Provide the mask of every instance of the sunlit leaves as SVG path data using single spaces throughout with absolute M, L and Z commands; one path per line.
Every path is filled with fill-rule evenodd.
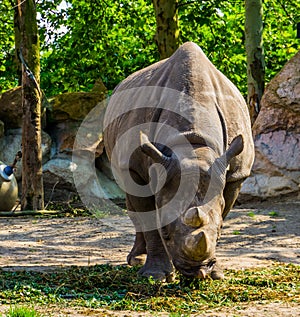
M 38 0 L 37 6 L 40 23 L 41 60 L 41 85 L 47 96 L 67 91 L 90 90 L 97 78 L 101 78 L 110 91 L 123 79 L 133 72 L 157 61 L 159 57 L 154 38 L 156 29 L 154 9 L 151 0 L 119 1 L 103 0 Z M 200 45 L 207 55 L 216 66 L 220 70 L 235 83 L 245 96 L 246 94 L 246 57 L 244 45 L 244 1 L 214 0 L 192 1 L 179 1 L 179 14 L 180 42 L 193 41 Z M 266 73 L 266 82 L 270 81 L 283 66 L 300 48 L 299 39 L 296 38 L 296 23 L 300 21 L 300 2 L 296 0 L 287 1 L 281 0 L 264 0 L 264 38 Z M 1 0 L 0 8 L 0 92 L 17 85 L 17 77 L 14 56 L 13 1 Z
M 14 39 L 13 10 L 12 2 L 8 0 L 2 0 L 0 3 L 0 92 L 9 89 L 13 87 L 17 84 L 17 79 L 16 70 L 14 66 Z
M 268 0 L 263 2 L 264 10 L 264 41 L 266 60 L 266 71 L 267 81 L 273 78 L 276 74 L 281 69 L 285 62 L 289 60 L 292 56 L 296 54 L 300 48 L 300 41 L 296 37 L 296 26 L 300 19 L 300 1 Z
M 244 95 L 246 95 L 247 89 L 246 55 L 244 44 L 244 26 L 245 14 L 244 1 L 231 1 L 208 0 L 204 1 L 197 1 L 185 6 L 180 7 L 181 43 L 191 39 L 201 46 L 204 51 L 216 66 L 220 70 L 237 85 Z M 300 20 L 300 5 L 299 1 L 293 0 L 287 2 L 282 0 L 263 0 L 264 12 L 264 40 L 266 67 L 266 82 L 268 82 L 280 71 L 283 66 L 300 48 L 299 40 L 296 39 L 296 22 Z
M 151 3 L 143 0 L 135 1 L 108 1 L 104 2 L 71 0 L 67 10 L 68 19 L 65 25 L 69 31 L 53 43 L 48 44 L 48 48 L 52 48 L 52 52 L 43 62 L 43 69 L 45 73 L 51 72 L 55 77 L 44 78 L 43 84 L 50 94 L 66 91 L 89 90 L 93 85 L 96 79 L 101 78 L 109 89 L 113 89 L 120 81 L 134 71 L 153 63 L 156 59 L 156 48 L 153 39 L 155 31 L 155 19 Z M 63 75 L 60 70 L 63 65 L 69 70 Z

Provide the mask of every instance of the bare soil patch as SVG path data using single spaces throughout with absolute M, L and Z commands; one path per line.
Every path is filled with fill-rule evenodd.
M 99 264 L 126 265 L 126 257 L 132 246 L 134 238 L 134 228 L 127 216 L 115 215 L 100 219 L 95 217 L 57 218 L 18 217 L 14 218 L 0 218 L 0 267 L 9 270 L 51 270 L 72 265 L 85 266 Z M 225 221 L 217 251 L 220 261 L 225 269 L 240 269 L 252 267 L 266 267 L 275 261 L 289 263 L 300 264 L 300 201 L 271 203 L 247 205 L 233 209 Z M 300 310 L 297 305 L 288 305 L 284 303 L 273 303 L 269 305 L 257 305 L 253 307 L 243 307 L 240 311 L 236 309 L 208 312 L 204 316 L 300 316 Z M 129 312 L 109 312 L 97 311 L 93 313 L 81 308 L 76 312 L 60 311 L 51 316 L 150 316 L 146 314 Z
M 126 257 L 133 244 L 134 238 L 134 228 L 128 216 L 113 215 L 105 218 L 90 217 L 42 218 L 32 217 L 0 218 L 0 267 L 13 270 L 27 269 L 36 270 L 45 270 L 74 265 L 111 264 L 115 265 L 126 264 Z M 230 212 L 224 223 L 222 235 L 217 248 L 217 253 L 224 268 L 239 269 L 251 267 L 266 266 L 273 261 L 300 264 L 300 202 L 293 203 L 261 204 L 252 206 L 248 205 L 241 208 L 236 208 Z

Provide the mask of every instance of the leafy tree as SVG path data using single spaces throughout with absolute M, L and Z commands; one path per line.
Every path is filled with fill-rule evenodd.
M 14 40 L 14 12 L 13 8 L 14 4 L 14 1 L 6 0 L 2 0 L 0 3 L 0 66 L 0 92 L 7 90 L 14 87 L 18 84 L 18 79 L 15 61 Z
M 154 8 L 150 0 L 121 1 L 79 0 L 67 0 L 68 6 L 61 6 L 62 0 L 39 0 L 36 5 L 40 15 L 41 55 L 41 84 L 47 96 L 67 91 L 89 90 L 100 76 L 110 91 L 123 79 L 131 73 L 152 63 L 159 60 L 159 52 L 155 44 L 156 24 Z M 244 25 L 245 21 L 245 11 L 244 0 L 231 1 L 227 0 L 181 0 L 178 4 L 179 30 L 179 44 L 188 41 L 193 41 L 200 45 L 206 54 L 216 66 L 221 71 L 235 83 L 245 96 L 247 95 L 247 74 Z M 266 76 L 267 83 L 299 49 L 299 42 L 296 38 L 296 24 L 300 19 L 300 4 L 298 0 L 263 0 L 264 16 L 264 37 Z M 13 42 L 13 10 L 9 0 L 3 0 L 0 4 L 1 13 L 0 18 L 2 36 L 0 38 L 0 87 L 2 91 L 17 84 L 17 76 L 13 64 L 14 55 Z
M 229 0 L 205 0 L 201 1 L 192 1 L 187 5 L 179 6 L 180 43 L 191 40 L 200 45 L 206 54 L 219 70 L 223 72 L 241 91 L 244 96 L 247 96 L 247 70 L 245 46 L 245 33 L 244 29 L 245 19 L 245 6 L 244 0 L 231 1 Z M 299 49 L 299 40 L 296 39 L 296 23 L 300 18 L 300 2 L 297 0 L 286 1 L 282 0 L 263 0 L 263 7 L 264 14 L 263 21 L 264 28 L 263 33 L 265 53 L 265 81 L 268 82 L 280 71 L 283 66 Z
M 66 91 L 89 90 L 100 76 L 104 83 L 109 89 L 113 89 L 124 77 L 137 70 L 155 62 L 158 58 L 158 53 L 154 42 L 155 28 L 155 19 L 151 2 L 143 0 L 135 1 L 89 1 L 71 0 L 68 7 L 59 11 L 53 8 L 51 14 L 47 13 L 44 17 L 48 19 L 47 24 L 43 29 L 44 39 L 50 35 L 52 41 L 48 41 L 43 48 L 45 52 L 42 59 L 42 86 L 50 95 Z M 61 36 L 55 32 L 62 24 L 68 31 Z M 49 24 L 52 34 L 47 31 Z
M 246 80 L 246 62 L 244 44 L 244 8 L 242 3 L 222 0 L 211 0 L 209 1 L 197 1 L 181 7 L 179 13 L 180 18 L 181 42 L 194 41 L 202 48 L 204 52 L 217 68 L 221 71 L 238 86 L 245 94 L 245 87 L 242 86 Z
M 285 0 L 264 0 L 263 5 L 264 16 L 263 21 L 264 28 L 263 33 L 265 53 L 266 73 L 266 82 L 270 81 L 281 69 L 288 60 L 297 53 L 300 48 L 300 42 L 296 38 L 296 25 L 300 20 L 300 2 L 297 0 L 283 1 Z

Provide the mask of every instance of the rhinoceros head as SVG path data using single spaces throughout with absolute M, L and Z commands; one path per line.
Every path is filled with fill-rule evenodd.
M 193 157 L 181 157 L 177 155 L 166 156 L 152 143 L 148 139 L 146 135 L 141 135 L 141 141 L 142 151 L 151 158 L 153 162 L 161 164 L 167 170 L 167 176 L 164 181 L 166 182 L 155 195 L 156 207 L 159 209 L 169 204 L 167 215 L 162 215 L 160 231 L 165 245 L 172 259 L 174 265 L 180 272 L 186 276 L 204 278 L 208 272 L 212 269 L 215 262 L 215 249 L 222 223 L 222 213 L 225 206 L 225 202 L 223 196 L 223 192 L 226 181 L 226 170 L 232 158 L 238 155 L 243 149 L 243 139 L 241 135 L 237 136 L 223 155 L 219 156 L 210 148 L 205 146 L 195 147 Z M 184 174 L 189 176 L 181 189 L 180 196 L 174 199 L 175 193 L 180 186 L 180 182 Z M 175 220 L 169 215 L 175 213 L 176 215 Z M 197 174 L 197 180 L 193 175 Z M 165 221 L 169 217 L 171 221 Z M 173 204 L 169 203 L 173 200 Z M 188 205 L 184 202 L 188 201 Z

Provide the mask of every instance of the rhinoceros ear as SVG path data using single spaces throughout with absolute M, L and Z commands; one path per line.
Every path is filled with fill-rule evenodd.
M 243 151 L 244 145 L 244 141 L 242 135 L 238 135 L 238 136 L 234 138 L 229 147 L 227 151 L 226 152 L 226 159 L 228 163 L 229 163 L 232 158 L 238 155 Z
M 142 151 L 147 155 L 152 158 L 155 163 L 157 163 L 164 164 L 170 160 L 171 158 L 165 155 L 158 150 L 150 141 L 147 135 L 141 131 L 140 132 L 140 143 Z

